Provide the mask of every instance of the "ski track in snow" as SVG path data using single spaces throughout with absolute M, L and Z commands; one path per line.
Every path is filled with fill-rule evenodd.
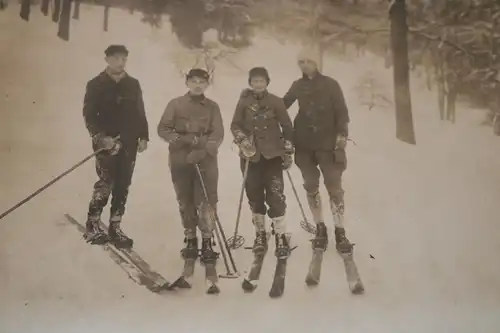
M 288 183 L 287 188 L 289 230 L 297 247 L 289 261 L 285 295 L 276 301 L 268 297 L 275 261 L 271 254 L 266 258 L 259 287 L 251 296 L 241 292 L 241 280 L 221 280 L 222 294 L 215 298 L 204 294 L 204 271 L 197 265 L 193 290 L 159 297 L 132 283 L 99 247 L 86 246 L 77 231 L 63 219 L 67 212 L 83 223 L 95 176 L 93 162 L 85 165 L 0 222 L 0 333 L 59 332 L 232 332 L 277 331 L 300 332 L 498 332 L 500 307 L 500 226 L 497 219 L 500 183 L 498 141 L 489 130 L 479 126 L 481 112 L 461 107 L 456 125 L 439 123 L 435 95 L 422 90 L 417 80 L 413 80 L 413 100 L 418 146 L 409 146 L 396 140 L 393 110 L 368 110 L 357 103 L 353 88 L 366 70 L 375 70 L 391 92 L 392 72 L 383 68 L 381 59 L 366 57 L 348 63 L 326 58 L 324 72 L 337 78 L 345 91 L 352 118 L 351 133 L 357 144 L 349 147 L 349 166 L 345 176 L 347 231 L 356 248 L 356 260 L 367 291 L 363 297 L 349 295 L 341 258 L 331 250 L 325 254 L 321 285 L 309 291 L 304 283 L 311 254 L 309 236 L 299 227 L 300 211 Z M 34 7 L 29 25 L 18 18 L 18 6 L 13 5 L 0 15 L 1 120 L 0 125 L 0 212 L 5 210 L 91 152 L 81 112 L 85 82 L 103 69 L 103 49 L 111 43 L 125 43 L 131 51 L 128 69 L 143 85 L 151 135 L 150 149 L 139 157 L 129 198 L 124 230 L 135 239 L 136 251 L 171 282 L 183 268 L 180 256 L 183 235 L 167 163 L 167 145 L 156 136 L 156 125 L 168 100 L 185 92 L 184 82 L 168 57 L 175 48 L 167 27 L 155 32 L 140 22 L 140 17 L 112 9 L 110 32 L 101 32 L 102 9 L 82 6 L 81 21 L 73 21 L 69 44 L 56 39 L 56 27 Z M 226 124 L 226 138 L 220 153 L 220 196 L 219 213 L 228 236 L 232 236 L 241 181 L 237 155 L 231 148 L 229 124 L 239 92 L 246 86 L 247 74 L 220 63 L 209 96 L 220 104 Z M 259 38 L 255 46 L 237 56 L 236 61 L 245 71 L 255 65 L 264 65 L 271 71 L 271 91 L 282 95 L 299 74 L 294 62 L 297 47 Z M 253 235 L 249 211 L 245 201 L 240 232 L 250 245 Z M 253 259 L 250 251 L 239 249 L 234 254 L 240 272 L 248 270 Z M 304 205 L 306 201 L 297 167 L 291 170 Z M 218 271 L 225 273 L 221 259 Z

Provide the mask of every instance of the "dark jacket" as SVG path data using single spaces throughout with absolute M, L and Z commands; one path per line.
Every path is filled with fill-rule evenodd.
M 342 90 L 338 82 L 332 78 L 318 73 L 314 78 L 310 79 L 305 76 L 294 82 L 289 90 L 283 98 L 284 104 L 288 109 L 297 99 L 299 104 L 299 110 L 297 115 L 294 120 L 294 143 L 297 149 L 326 150 L 334 150 L 336 143 L 336 139 L 338 134 L 348 135 L 348 130 L 349 116 Z
M 164 112 L 158 125 L 158 135 L 167 142 L 169 143 L 170 161 L 175 164 L 185 164 L 187 156 L 193 149 L 189 143 L 195 136 L 207 138 L 206 150 L 211 156 L 216 156 L 224 137 L 224 129 L 223 122 L 219 106 L 216 102 L 203 96 L 199 98 L 187 94 L 173 99 L 168 104 Z
M 138 80 L 128 75 L 126 75 L 117 82 L 113 79 L 104 71 L 88 82 L 86 86 L 86 90 L 84 99 L 83 114 L 86 126 L 91 136 L 99 134 L 114 137 L 120 134 L 120 140 L 126 145 L 137 145 L 137 139 L 149 140 L 148 122 L 145 113 L 144 105 L 141 87 Z
M 266 92 L 259 96 L 255 94 L 249 89 L 245 89 L 241 94 L 235 110 L 231 126 L 232 132 L 236 139 L 242 135 L 250 139 L 255 145 L 257 153 L 250 161 L 258 161 L 261 154 L 264 158 L 269 159 L 284 155 L 285 151 L 284 140 L 292 141 L 293 137 L 293 125 L 282 99 L 273 94 Z

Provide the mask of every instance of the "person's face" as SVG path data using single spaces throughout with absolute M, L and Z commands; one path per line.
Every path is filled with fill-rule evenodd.
M 255 76 L 251 78 L 250 83 L 251 88 L 256 92 L 263 92 L 267 87 L 267 82 L 266 78 L 258 76 Z
M 302 59 L 304 60 L 299 60 L 298 63 L 299 67 L 304 74 L 308 75 L 312 75 L 316 73 L 317 69 L 317 64 L 314 62 L 308 59 Z
M 208 87 L 208 81 L 203 78 L 196 77 L 192 77 L 187 80 L 187 86 L 191 95 L 200 95 L 204 94 L 204 93 Z
M 105 58 L 109 68 L 114 72 L 116 73 L 120 73 L 124 71 L 126 66 L 127 58 L 127 54 L 118 53 L 117 54 L 111 55 Z

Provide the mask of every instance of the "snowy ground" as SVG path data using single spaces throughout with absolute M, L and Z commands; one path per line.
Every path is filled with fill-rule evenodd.
M 394 140 L 394 117 L 391 110 L 367 110 L 359 105 L 353 88 L 366 69 L 375 70 L 390 88 L 391 75 L 377 59 L 365 58 L 346 64 L 327 58 L 325 72 L 338 78 L 345 90 L 352 115 L 352 135 L 358 145 L 351 145 L 345 183 L 349 238 L 356 243 L 356 258 L 367 292 L 363 297 L 349 295 L 340 258 L 331 250 L 325 256 L 321 286 L 309 291 L 303 282 L 310 257 L 309 236 L 299 227 L 300 213 L 289 185 L 287 189 L 289 209 L 289 228 L 298 247 L 289 261 L 287 289 L 282 299 L 272 300 L 267 296 L 274 264 L 271 255 L 265 264 L 260 287 L 252 296 L 242 293 L 239 280 L 221 280 L 222 294 L 215 298 L 204 294 L 203 272 L 198 269 L 195 289 L 181 294 L 156 296 L 131 282 L 100 248 L 87 246 L 73 227 L 65 222 L 63 214 L 68 213 L 83 222 L 95 175 L 90 162 L 0 222 L 0 333 L 137 331 L 152 332 L 267 332 L 278 331 L 301 332 L 498 332 L 500 307 L 500 269 L 497 258 L 500 248 L 500 225 L 497 220 L 500 183 L 498 141 L 487 129 L 479 127 L 480 112 L 461 109 L 456 126 L 438 123 L 435 98 L 415 84 L 413 96 L 418 146 L 409 146 Z M 8 208 L 90 152 L 89 140 L 83 124 L 81 112 L 84 83 L 103 68 L 103 49 L 112 42 L 126 43 L 130 49 L 129 72 L 140 79 L 144 89 L 152 139 L 149 150 L 138 161 L 124 228 L 136 241 L 136 251 L 171 281 L 181 270 L 182 231 L 167 165 L 167 147 L 156 135 L 156 125 L 168 100 L 184 92 L 183 81 L 168 59 L 174 47 L 167 28 L 155 33 L 139 22 L 139 17 L 112 11 L 110 33 L 101 33 L 102 9 L 82 8 L 82 21 L 73 23 L 72 40 L 67 44 L 55 38 L 56 26 L 35 10 L 30 25 L 20 20 L 15 6 L 0 14 L 0 90 L 1 94 L 0 151 L 0 212 Z M 234 59 L 245 71 L 255 64 L 267 66 L 272 76 L 271 91 L 281 95 L 299 74 L 295 65 L 296 48 L 261 39 L 255 47 Z M 228 234 L 233 230 L 241 181 L 236 154 L 231 148 L 229 131 L 221 153 L 220 216 Z M 240 89 L 245 87 L 247 76 L 219 63 L 215 85 L 207 94 L 219 103 L 228 124 Z M 238 267 L 243 272 L 251 263 L 251 253 L 240 248 L 235 254 Z M 252 236 L 248 209 L 245 205 L 241 232 L 250 244 Z M 294 179 L 305 204 L 299 172 L 293 168 Z M 118 28 L 117 21 L 127 22 Z

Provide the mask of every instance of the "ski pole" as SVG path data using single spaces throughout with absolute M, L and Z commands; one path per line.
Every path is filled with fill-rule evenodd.
M 295 196 L 299 206 L 303 219 L 305 226 L 301 226 L 310 233 L 315 233 L 315 228 L 312 224 L 308 222 L 304 209 L 299 197 L 298 193 L 296 189 L 292 178 L 289 170 L 285 170 Z
M 0 215 L 0 220 L 6 216 L 17 209 L 30 200 L 48 188 L 62 178 L 67 175 L 86 162 L 104 150 L 105 149 L 100 149 L 89 155 L 58 176 L 53 179 L 48 183 L 40 188 L 24 199 L 6 211 Z
M 224 277 L 230 278 L 235 276 L 231 273 L 229 265 L 227 256 L 225 250 L 225 249 L 222 245 L 223 242 L 220 234 L 219 229 L 215 221 L 215 217 L 210 205 L 207 199 L 206 205 L 211 208 L 209 208 L 209 210 L 210 218 L 215 225 L 214 229 L 217 240 L 217 242 L 220 246 L 221 252 L 226 270 L 226 274 Z M 204 187 L 204 183 L 202 183 L 202 188 Z
M 243 245 L 243 243 L 239 246 L 237 246 L 237 239 L 242 239 L 242 237 L 238 235 L 239 224 L 241 216 L 242 205 L 246 182 L 248 174 L 249 164 L 250 161 L 247 157 L 245 160 L 245 164 L 243 176 L 243 181 L 239 199 L 239 204 L 237 214 L 235 229 L 231 244 L 231 248 L 235 249 Z
M 221 223 L 217 215 L 217 214 L 211 205 L 208 198 L 208 194 L 202 174 L 200 168 L 198 164 L 194 164 L 199 177 L 203 192 L 203 193 L 211 214 L 216 223 L 216 226 L 219 228 L 220 234 L 222 238 L 224 246 L 226 249 L 233 268 L 233 269 L 237 275 L 238 271 L 235 264 L 233 256 L 232 256 L 230 247 L 228 245 L 226 237 Z

